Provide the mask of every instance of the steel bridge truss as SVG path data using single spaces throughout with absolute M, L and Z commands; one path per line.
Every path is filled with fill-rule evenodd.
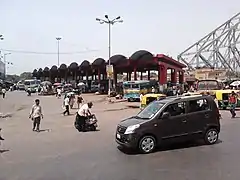
M 178 56 L 178 60 L 186 64 L 189 70 L 193 70 L 197 68 L 205 67 L 221 69 L 227 69 L 231 72 L 235 73 L 240 70 L 240 45 L 239 47 L 240 41 L 240 13 L 239 13 L 233 17 L 220 26 L 200 40 L 188 48 L 179 55 Z

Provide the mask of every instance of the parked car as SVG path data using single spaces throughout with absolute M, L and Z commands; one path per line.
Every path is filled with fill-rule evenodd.
M 153 101 L 135 116 L 126 119 L 120 122 L 116 131 L 116 141 L 121 147 L 139 149 L 143 153 L 151 153 L 155 148 L 163 143 L 168 142 L 174 143 L 175 142 L 202 139 L 208 144 L 213 144 L 217 142 L 220 130 L 220 114 L 215 102 L 211 96 L 203 95 L 197 95 L 191 96 L 168 97 Z

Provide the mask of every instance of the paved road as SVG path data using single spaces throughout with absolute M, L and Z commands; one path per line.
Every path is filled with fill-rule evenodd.
M 42 123 L 42 133 L 36 133 L 31 131 L 31 122 L 28 118 L 29 110 L 33 101 L 37 96 L 27 97 L 25 93 L 17 92 L 9 93 L 5 100 L 0 99 L 0 112 L 9 113 L 13 113 L 11 118 L 0 119 L 0 125 L 3 129 L 4 136 L 6 140 L 0 148 L 10 150 L 0 154 L 0 180 L 108 180 L 160 180 L 158 179 L 171 180 L 175 179 L 182 180 L 206 180 L 210 179 L 227 180 L 240 180 L 239 166 L 240 156 L 240 118 L 230 119 L 229 112 L 223 112 L 222 129 L 220 136 L 221 141 L 217 144 L 212 146 L 190 145 L 184 144 L 173 147 L 169 147 L 148 155 L 144 155 L 131 153 L 126 154 L 118 150 L 115 143 L 114 138 L 115 129 L 117 124 L 121 119 L 129 116 L 137 112 L 137 109 L 126 109 L 126 103 L 118 103 L 110 104 L 103 102 L 103 96 L 85 95 L 84 99 L 97 101 L 94 105 L 93 111 L 96 113 L 100 122 L 100 131 L 96 132 L 78 133 L 73 127 L 74 116 L 64 117 L 59 113 L 62 111 L 61 105 L 62 101 L 53 97 L 39 97 L 43 106 L 45 118 Z

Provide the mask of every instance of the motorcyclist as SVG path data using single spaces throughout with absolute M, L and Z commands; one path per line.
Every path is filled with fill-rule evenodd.
M 79 123 L 78 125 L 82 127 L 82 131 L 86 131 L 86 119 L 90 116 L 92 115 L 90 111 L 91 107 L 92 109 L 93 103 L 91 102 L 89 102 L 85 104 L 78 110 L 76 119 L 77 123 Z

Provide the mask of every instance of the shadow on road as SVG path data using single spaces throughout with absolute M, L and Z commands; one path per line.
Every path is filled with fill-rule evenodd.
M 0 150 L 0 154 L 10 151 L 11 150 Z
M 185 149 L 190 148 L 203 146 L 207 146 L 204 142 L 198 141 L 194 141 L 196 142 L 189 142 L 173 144 L 166 144 L 162 146 L 157 148 L 153 153 L 160 152 L 175 150 Z M 137 155 L 142 154 L 139 151 L 131 149 L 127 149 L 120 146 L 116 147 L 122 152 L 127 155 Z M 219 140 L 215 143 L 218 144 L 219 144 L 223 142 L 222 140 Z
M 50 132 L 50 129 L 42 129 L 41 131 L 40 129 L 38 133 L 45 132 Z

